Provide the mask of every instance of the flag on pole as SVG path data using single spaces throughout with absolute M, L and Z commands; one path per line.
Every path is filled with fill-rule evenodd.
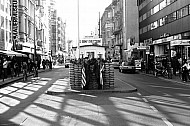
M 82 81 L 81 79 L 82 83 L 82 86 L 83 88 L 86 84 L 86 78 L 85 71 L 85 67 L 82 67 Z
M 104 64 L 100 70 L 100 83 L 103 87 L 103 74 L 102 74 L 104 70 Z

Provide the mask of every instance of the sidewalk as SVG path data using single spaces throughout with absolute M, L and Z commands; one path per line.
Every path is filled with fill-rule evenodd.
M 4 82 L 3 79 L 0 79 L 0 86 L 2 86 L 23 79 L 23 75 L 22 74 L 19 75 L 19 77 L 13 77 L 13 78 L 10 77 L 6 79 L 4 79 Z M 38 70 L 38 73 L 44 72 L 47 71 L 47 70 L 43 70 L 43 69 Z M 33 75 L 33 73 L 28 74 L 28 76 L 32 76 Z M 49 70 L 49 69 L 48 70 Z
M 184 82 L 180 79 L 179 75 L 174 76 L 176 75 L 172 75 L 172 79 L 168 79 L 161 76 L 157 76 L 157 77 L 152 74 L 147 74 L 143 72 L 139 72 L 139 74 L 141 74 L 149 76 L 154 77 L 167 81 L 179 84 L 187 85 L 190 86 L 190 80 L 186 81 L 188 82 Z

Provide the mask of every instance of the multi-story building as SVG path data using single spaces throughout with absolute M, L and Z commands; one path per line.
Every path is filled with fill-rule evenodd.
M 132 51 L 133 53 L 133 49 L 137 47 L 139 42 L 138 21 L 138 7 L 136 1 L 132 0 L 113 0 L 112 2 L 105 10 L 101 20 L 102 22 L 102 37 L 103 43 L 109 47 L 107 52 L 106 52 L 108 57 L 109 54 L 109 57 L 121 60 L 128 60 L 134 57 Z
M 12 16 L 12 21 L 8 24 L 10 27 L 10 36 L 9 40 L 12 44 L 11 45 L 11 49 L 15 51 L 21 52 L 26 54 L 32 59 L 34 55 L 34 48 L 36 48 L 37 52 L 37 54 L 41 55 L 44 54 L 45 50 L 44 42 L 46 41 L 45 32 L 43 31 L 46 31 L 45 22 L 44 23 L 42 19 L 44 16 L 44 9 L 46 1 L 44 0 L 40 1 L 32 0 L 12 0 L 10 4 L 9 5 L 11 8 L 10 14 L 8 14 Z M 6 49 L 9 50 L 10 47 Z M 5 0 L 7 1 L 9 0 Z
M 11 35 L 11 28 L 10 24 L 11 20 L 10 9 L 10 1 L 8 0 L 1 0 L 0 3 L 0 49 L 3 50 L 11 50 L 12 46 L 12 42 L 10 37 Z M 18 14 L 17 12 L 16 14 Z M 16 32 L 15 34 L 17 34 Z
M 112 38 L 113 38 L 113 34 L 112 36 L 113 30 L 113 11 L 112 4 L 110 4 L 105 10 L 101 18 L 101 30 L 102 44 L 103 46 L 107 46 L 108 48 L 106 50 L 106 58 L 113 58 L 114 56 L 114 42 Z
M 158 59 L 155 57 L 168 57 L 170 60 L 173 56 L 177 56 L 177 58 L 186 59 L 190 60 L 190 27 L 189 23 L 190 19 L 190 1 L 188 0 L 137 0 L 139 9 L 139 24 L 140 42 L 146 46 L 151 49 L 149 50 L 151 51 L 147 50 L 147 54 L 153 57 L 154 60 Z
M 122 53 L 123 37 L 123 0 L 114 0 L 112 1 L 113 15 L 113 24 L 114 24 L 113 28 L 113 32 L 114 38 L 113 36 L 114 46 L 114 58 L 121 60 L 124 59 L 121 57 L 123 57 Z
M 49 9 L 50 13 L 49 11 L 50 15 L 50 24 L 51 32 L 50 30 L 51 37 L 50 42 L 50 46 L 49 46 L 51 51 L 52 51 L 53 58 L 54 57 L 56 57 L 57 41 L 57 10 L 55 9 L 56 1 L 54 0 L 50 0 L 50 7 Z
M 61 18 L 62 17 L 58 17 L 57 20 L 57 26 L 58 32 L 57 33 L 58 41 L 57 50 L 63 52 L 66 48 L 65 35 L 65 31 L 66 23 L 63 22 Z

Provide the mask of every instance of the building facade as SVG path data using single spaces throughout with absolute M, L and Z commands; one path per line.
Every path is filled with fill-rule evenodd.
M 10 40 L 11 38 L 11 24 L 10 26 L 11 21 L 10 4 L 11 4 L 9 0 L 1 0 L 0 3 L 0 49 L 3 50 L 11 50 L 12 46 L 12 41 Z M 18 14 L 17 11 L 16 14 Z
M 157 57 L 168 57 L 169 60 L 172 60 L 173 57 L 177 56 L 177 58 L 183 61 L 185 59 L 190 60 L 190 43 L 189 45 L 190 39 L 190 27 L 189 23 L 190 19 L 190 1 L 188 0 L 138 0 L 137 3 L 138 3 L 139 11 L 139 32 L 140 42 L 144 45 L 149 49 L 147 53 L 149 57 L 153 57 L 153 61 L 156 61 Z
M 137 2 L 133 0 L 113 0 L 111 4 L 106 8 L 102 17 L 102 37 L 103 43 L 109 47 L 106 52 L 107 57 L 109 56 L 110 58 L 122 60 L 129 60 L 133 57 L 133 50 L 135 47 L 136 49 L 139 44 L 139 33 L 138 24 L 139 26 L 138 19 L 138 9 Z
M 110 4 L 105 10 L 101 18 L 101 33 L 102 41 L 102 45 L 105 46 L 109 47 L 108 49 L 107 47 L 106 54 L 106 58 L 114 58 L 114 42 L 112 38 L 114 37 L 112 33 L 113 33 L 113 11 L 112 4 Z

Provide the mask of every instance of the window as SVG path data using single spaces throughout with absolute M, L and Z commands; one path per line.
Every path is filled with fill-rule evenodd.
M 154 10 L 154 14 L 158 12 L 159 10 L 159 4 L 157 5 L 153 8 Z
M 176 20 L 176 12 L 174 12 L 168 15 L 168 23 L 169 23 Z
M 160 4 L 160 10 L 166 7 L 166 0 L 163 0 Z
M 142 15 L 139 19 L 139 22 L 142 22 L 143 18 Z
M 0 35 L 1 33 L 0 42 L 4 42 L 4 29 L 0 29 L 1 32 Z
M 162 18 L 161 18 L 159 22 L 160 25 L 158 26 L 162 26 L 166 24 L 166 20 L 167 16 L 166 16 Z
M 147 14 L 147 18 L 151 16 L 151 11 L 148 11 Z
M 143 33 L 147 32 L 147 26 L 146 26 L 144 27 L 143 28 Z
M 182 16 L 182 9 L 181 9 L 177 11 L 177 19 L 181 18 Z
M 188 14 L 188 6 L 187 6 L 183 8 L 182 9 L 182 17 L 189 15 Z
M 147 31 L 150 31 L 151 29 L 151 25 L 150 23 L 147 27 Z
M 4 18 L 5 17 L 1 16 L 1 20 L 0 24 L 2 25 L 0 25 L 3 29 L 4 27 Z
M 111 12 L 106 13 L 108 14 L 108 18 L 111 18 Z
M 147 19 L 146 18 L 146 12 L 143 16 L 143 20 Z

